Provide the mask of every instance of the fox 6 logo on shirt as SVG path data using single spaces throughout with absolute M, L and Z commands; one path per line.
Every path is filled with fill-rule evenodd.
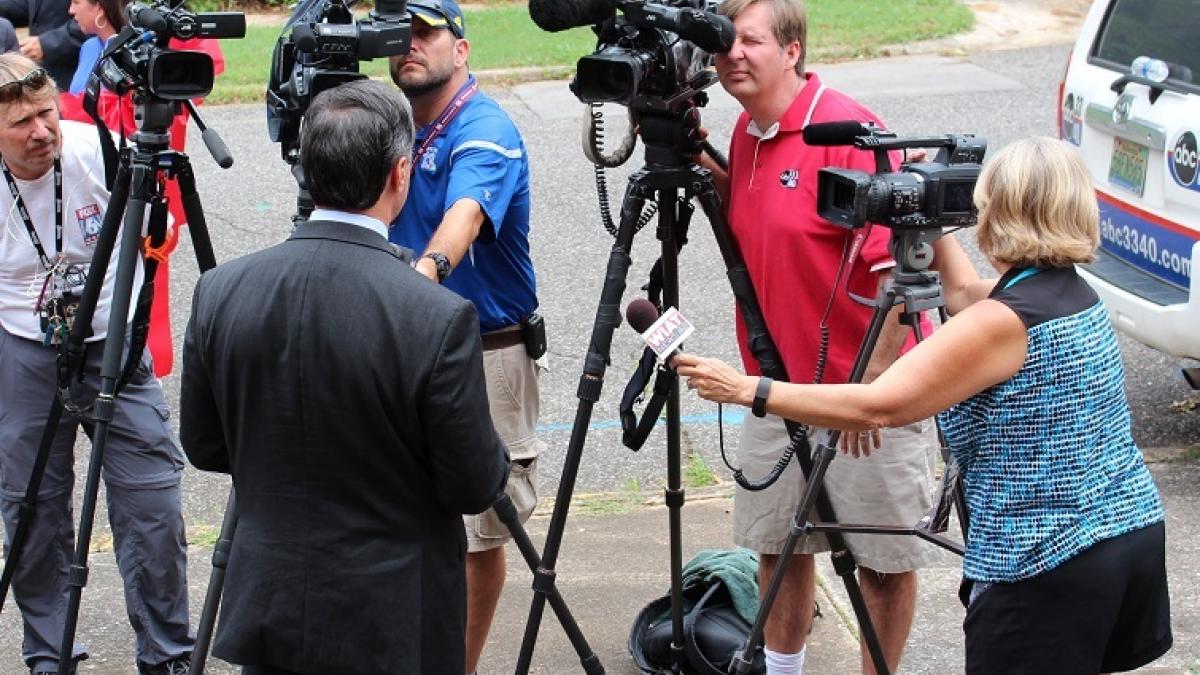
M 1197 182 L 1198 164 L 1200 164 L 1197 139 L 1196 134 L 1191 131 L 1184 131 L 1176 140 L 1168 157 L 1172 174 L 1177 183 L 1192 190 L 1200 191 L 1200 181 Z

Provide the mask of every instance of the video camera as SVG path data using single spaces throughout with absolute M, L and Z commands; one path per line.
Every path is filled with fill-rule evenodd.
M 321 92 L 347 82 L 365 78 L 359 71 L 359 62 L 408 53 L 411 42 L 411 20 L 406 9 L 406 0 L 378 0 L 368 19 L 356 21 L 351 10 L 356 0 L 305 0 L 297 8 L 283 30 L 273 54 L 267 97 L 268 132 L 272 141 L 280 143 L 283 160 L 294 165 L 298 162 L 300 123 L 313 98 Z
M 170 49 L 166 46 L 171 38 L 241 38 L 245 36 L 246 26 L 244 14 L 239 12 L 219 12 L 195 13 L 184 9 L 182 1 L 174 5 L 167 0 L 162 0 L 152 5 L 134 2 L 126 7 L 127 24 L 105 49 L 97 67 L 101 82 L 116 94 L 123 95 L 131 91 L 144 93 L 161 100 L 180 101 L 203 97 L 211 92 L 214 80 L 214 68 L 211 56 L 202 52 Z
M 805 144 L 819 146 L 852 145 L 856 148 L 873 151 L 876 159 L 876 173 L 872 174 L 859 170 L 829 167 L 818 170 L 818 212 L 821 217 L 847 229 L 863 227 L 867 222 L 878 222 L 892 229 L 929 229 L 945 227 L 968 227 L 974 225 L 977 215 L 973 200 L 973 193 L 987 146 L 986 140 L 972 135 L 949 135 L 920 138 L 898 138 L 892 133 L 873 125 L 854 122 L 832 122 L 808 125 L 803 131 Z M 932 161 L 901 164 L 899 171 L 893 172 L 888 154 L 891 149 L 940 148 Z
M 566 0 L 530 0 L 530 15 L 541 29 L 553 32 L 592 24 L 598 37 L 598 45 L 594 53 L 580 58 L 571 90 L 584 103 L 612 102 L 631 107 L 663 108 L 663 103 L 686 98 L 716 81 L 715 75 L 707 69 L 710 54 L 729 51 L 734 41 L 734 29 L 729 18 L 714 13 L 717 3 L 710 0 L 673 0 L 667 3 L 642 0 L 590 0 L 582 6 Z

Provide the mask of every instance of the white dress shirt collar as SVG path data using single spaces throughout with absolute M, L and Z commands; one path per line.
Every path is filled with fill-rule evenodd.
M 388 228 L 386 224 L 375 218 L 358 213 L 349 212 L 335 209 L 317 207 L 309 217 L 310 222 L 320 220 L 341 222 L 360 226 L 372 231 L 387 239 L 388 235 Z

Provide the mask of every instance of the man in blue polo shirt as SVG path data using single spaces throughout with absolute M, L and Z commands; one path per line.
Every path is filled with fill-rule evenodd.
M 490 411 L 496 429 L 510 450 L 512 469 L 507 490 L 524 522 L 537 503 L 534 482 L 537 455 L 545 444 L 534 435 L 539 407 L 536 359 L 544 347 L 544 334 L 534 313 L 538 303 L 529 245 L 529 170 L 525 146 L 513 122 L 492 99 L 481 92 L 467 65 L 470 50 L 463 14 L 454 0 L 415 0 L 407 5 L 414 18 L 411 52 L 391 59 L 391 77 L 410 99 L 417 128 L 410 197 L 390 231 L 390 240 L 420 253 L 415 269 L 474 303 L 479 316 Z M 510 535 L 491 509 L 483 515 L 464 517 L 468 544 L 467 672 L 473 672 L 478 663 L 505 577 L 504 546 Z

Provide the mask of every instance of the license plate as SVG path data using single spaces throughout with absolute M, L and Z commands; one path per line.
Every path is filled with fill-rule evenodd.
M 1121 138 L 1115 138 L 1108 177 L 1110 183 L 1131 191 L 1139 195 L 1143 195 L 1149 152 L 1149 148 Z

